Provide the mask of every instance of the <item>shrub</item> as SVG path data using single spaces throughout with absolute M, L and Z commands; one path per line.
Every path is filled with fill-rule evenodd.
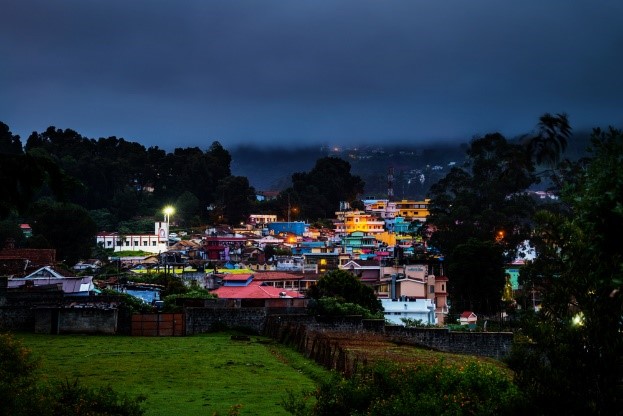
M 417 414 L 456 415 L 514 415 L 523 413 L 523 401 L 518 389 L 501 369 L 488 365 L 472 363 L 464 367 L 449 366 L 442 363 L 405 368 L 391 363 L 383 362 L 363 369 L 348 379 L 336 375 L 333 380 L 322 384 L 316 392 L 301 397 L 297 400 L 292 394 L 282 402 L 286 410 L 295 415 L 356 415 L 371 414 L 381 416 L 407 416 Z M 309 397 L 315 397 L 315 405 L 309 405 Z
M 359 315 L 366 319 L 383 319 L 383 313 L 381 312 L 373 313 L 368 309 L 360 305 L 354 303 L 346 302 L 339 298 L 331 297 L 324 297 L 322 298 L 310 303 L 309 309 L 312 314 L 319 315 L 338 316 Z

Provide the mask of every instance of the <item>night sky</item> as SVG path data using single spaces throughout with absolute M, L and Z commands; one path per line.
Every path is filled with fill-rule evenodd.
M 282 147 L 320 143 L 342 145 L 400 142 L 412 144 L 444 140 L 460 141 L 496 130 L 510 137 L 532 130 L 543 112 L 567 112 L 574 129 L 623 124 L 623 1 L 591 1 L 372 0 L 190 0 L 172 1 L 142 0 L 0 0 L 0 119 L 25 140 L 30 132 L 48 127 L 71 128 L 90 138 L 115 136 L 162 148 L 197 146 L 205 148 L 216 139 L 227 148 L 248 142 Z

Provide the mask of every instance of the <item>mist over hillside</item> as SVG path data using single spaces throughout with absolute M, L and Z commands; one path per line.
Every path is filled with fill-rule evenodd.
M 236 147 L 229 150 L 232 156 L 231 170 L 234 175 L 246 176 L 253 187 L 259 191 L 280 191 L 290 186 L 292 174 L 296 172 L 309 172 L 319 158 L 327 156 L 339 157 L 351 163 L 351 172 L 361 177 L 365 183 L 365 196 L 378 197 L 387 197 L 389 185 L 388 175 L 392 172 L 393 180 L 392 185 L 394 198 L 424 198 L 432 184 L 444 177 L 453 165 L 459 165 L 464 162 L 469 141 L 467 139 L 462 143 L 443 143 L 423 145 L 395 144 L 371 146 L 371 145 L 343 147 L 323 145 L 297 147 L 295 142 L 292 147 L 277 147 L 269 148 L 259 145 L 254 146 L 250 145 Z M 570 139 L 564 157 L 575 160 L 587 154 L 591 132 L 587 131 L 577 131 Z M 521 141 L 525 135 L 511 140 Z
M 230 149 L 232 156 L 232 174 L 248 177 L 251 184 L 258 190 L 283 190 L 289 186 L 292 174 L 296 172 L 306 172 L 312 169 L 319 158 L 327 156 L 338 157 L 351 163 L 351 172 L 361 177 L 366 182 L 365 195 L 382 197 L 388 194 L 388 174 L 393 170 L 393 187 L 395 196 L 407 198 L 424 197 L 429 186 L 445 174 L 451 164 L 463 161 L 465 153 L 465 145 L 443 145 L 425 147 L 408 145 L 345 147 L 314 146 L 295 148 L 281 148 L 265 149 L 249 146 Z

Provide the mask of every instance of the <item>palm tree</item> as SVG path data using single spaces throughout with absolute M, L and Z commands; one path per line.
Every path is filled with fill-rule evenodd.
M 571 128 L 568 121 L 568 117 L 566 113 L 561 113 L 553 115 L 549 113 L 546 113 L 539 118 L 538 129 L 538 134 L 528 140 L 528 149 L 535 162 L 540 165 L 543 164 L 552 167 L 556 165 L 560 160 L 562 154 L 567 149 L 567 143 L 571 133 Z

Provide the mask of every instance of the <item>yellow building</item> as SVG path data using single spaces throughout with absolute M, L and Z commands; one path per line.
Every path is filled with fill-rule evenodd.
M 382 233 L 385 231 L 385 222 L 376 218 L 375 216 L 359 211 L 351 211 L 343 213 L 344 220 L 335 224 L 335 230 L 337 234 L 347 235 L 359 231 L 368 234 L 374 235 Z
M 383 231 L 385 232 L 379 234 L 375 234 L 375 238 L 380 242 L 388 246 L 395 246 L 396 244 L 396 234 L 392 232 Z
M 396 215 L 403 217 L 408 221 L 418 220 L 424 222 L 429 214 L 429 205 L 430 199 L 425 199 L 424 201 L 420 201 L 404 200 L 395 202 L 396 206 Z

